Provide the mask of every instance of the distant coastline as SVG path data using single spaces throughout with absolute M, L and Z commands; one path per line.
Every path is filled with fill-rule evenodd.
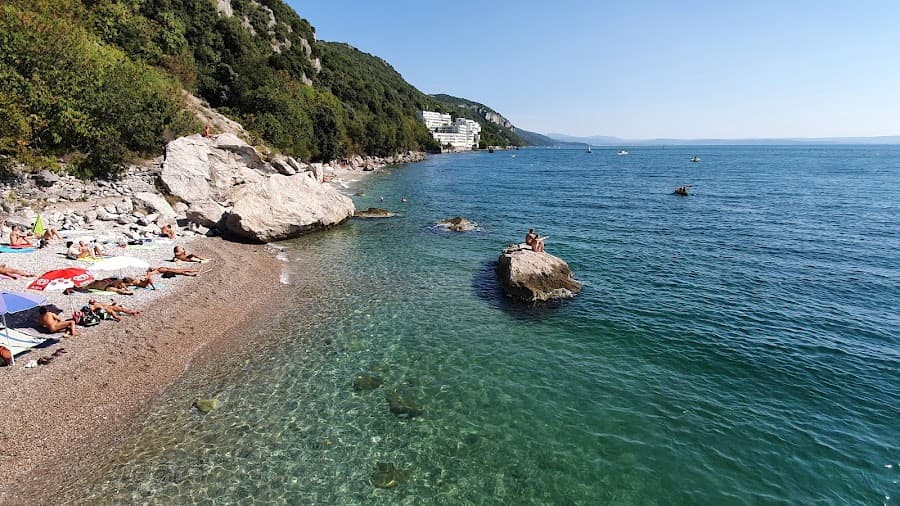
M 671 145 L 854 145 L 900 145 L 900 136 L 848 137 L 797 138 L 753 138 L 721 139 L 712 138 L 700 139 L 684 139 L 666 138 L 644 139 L 629 139 L 606 136 L 595 136 L 581 137 L 555 133 L 550 133 L 545 135 L 561 144 L 589 144 L 595 146 L 643 145 L 648 146 Z

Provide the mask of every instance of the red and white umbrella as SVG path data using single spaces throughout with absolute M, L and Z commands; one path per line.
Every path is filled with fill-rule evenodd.
M 38 290 L 64 290 L 72 287 L 79 288 L 94 281 L 94 277 L 84 268 L 68 268 L 49 271 L 45 273 L 28 285 L 27 289 Z

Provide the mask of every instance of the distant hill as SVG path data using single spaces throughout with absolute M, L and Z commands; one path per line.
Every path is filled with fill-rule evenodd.
M 481 140 L 481 147 L 514 145 L 512 146 L 523 146 L 528 143 L 517 134 L 517 130 L 513 124 L 499 113 L 483 104 L 466 99 L 444 94 L 435 94 L 430 97 L 443 105 L 439 110 L 455 116 L 471 119 L 478 122 L 482 127 Z
M 529 146 L 552 146 L 560 144 L 560 142 L 542 134 L 525 130 L 518 128 L 516 132 Z

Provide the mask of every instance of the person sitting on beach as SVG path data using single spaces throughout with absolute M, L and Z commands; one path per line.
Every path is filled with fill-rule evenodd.
M 529 246 L 532 246 L 532 244 L 537 235 L 534 231 L 533 227 L 525 236 L 525 244 Z
M 107 256 L 107 252 L 101 243 L 97 241 L 93 241 L 89 246 L 89 250 L 92 256 L 96 258 L 102 258 Z
M 39 322 L 42 327 L 50 332 L 56 332 L 65 331 L 67 337 L 74 337 L 80 335 L 77 333 L 75 321 L 70 319 L 64 320 L 58 314 L 51 312 L 47 306 L 41 306 L 39 309 Z
M 49 241 L 55 239 L 62 239 L 56 228 L 51 227 L 46 229 L 42 235 L 42 240 Z
M 20 277 L 34 277 L 36 274 L 29 273 L 10 267 L 5 264 L 0 264 L 0 275 L 4 275 L 11 278 L 16 279 Z
M 78 259 L 80 254 L 81 250 L 80 246 L 72 241 L 68 241 L 66 244 L 67 249 L 66 253 L 66 257 L 73 260 Z
M 148 271 L 148 272 L 144 277 L 140 279 L 129 277 L 124 277 L 123 282 L 128 286 L 138 287 L 143 288 L 148 288 L 148 286 L 153 290 L 157 290 L 152 280 L 152 273 Z
M 13 226 L 13 227 L 10 233 L 9 242 L 10 246 L 32 246 L 32 244 L 29 240 L 29 235 L 19 226 Z
M 166 224 L 161 227 L 160 231 L 160 235 L 163 236 L 167 237 L 174 240 L 175 236 L 175 232 L 171 225 L 170 224 Z
M 137 315 L 141 313 L 140 311 L 132 310 L 119 305 L 112 301 L 108 304 L 102 303 L 92 298 L 88 303 L 89 308 L 95 313 L 99 310 L 103 310 L 112 317 L 115 321 L 121 321 L 121 319 L 117 313 L 123 313 L 129 315 Z
M 533 240 L 531 245 L 534 252 L 544 252 L 545 250 L 544 246 L 544 242 L 546 238 L 539 235 L 537 235 Z
M 179 246 L 174 246 L 174 256 L 173 261 L 193 262 L 202 263 L 208 260 L 194 254 L 187 254 L 183 247 Z
M 85 285 L 78 289 L 80 291 L 86 291 L 95 290 L 111 292 L 123 295 L 133 295 L 133 292 L 128 289 L 128 285 L 121 279 L 115 277 L 111 277 L 92 281 L 90 284 Z
M 148 276 L 154 274 L 161 274 L 165 278 L 170 278 L 179 275 L 193 277 L 197 276 L 201 271 L 198 269 L 184 269 L 161 266 L 159 267 L 150 267 L 147 272 Z

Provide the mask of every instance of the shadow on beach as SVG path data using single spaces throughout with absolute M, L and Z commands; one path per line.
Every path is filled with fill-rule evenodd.
M 559 300 L 543 302 L 527 302 L 508 297 L 504 293 L 500 285 L 496 272 L 498 260 L 485 260 L 472 278 L 472 287 L 477 297 L 491 306 L 499 308 L 508 314 L 518 319 L 527 320 L 540 320 L 553 316 L 567 304 L 570 300 Z

